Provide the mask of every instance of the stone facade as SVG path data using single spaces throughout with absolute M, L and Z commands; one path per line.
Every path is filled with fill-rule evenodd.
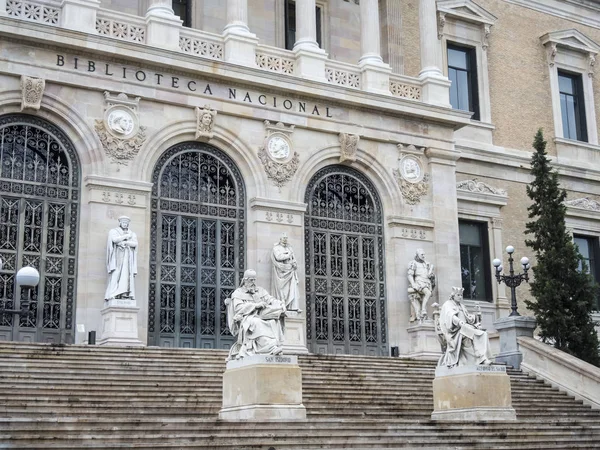
M 39 110 L 29 109 L 22 112 L 46 120 L 62 130 L 75 148 L 80 179 L 76 293 L 74 301 L 73 341 L 84 342 L 87 330 L 100 330 L 105 286 L 105 235 L 121 214 L 129 216 L 139 238 L 137 296 L 139 340 L 148 343 L 149 320 L 159 321 L 161 294 L 151 293 L 156 276 L 151 260 L 160 247 L 151 239 L 157 225 L 154 173 L 162 156 L 175 145 L 191 142 L 226 156 L 239 172 L 244 196 L 243 235 L 236 243 L 245 250 L 236 270 L 251 267 L 257 269 L 259 285 L 270 286 L 270 250 L 284 231 L 297 255 L 303 326 L 315 332 L 315 309 L 305 302 L 316 295 L 307 280 L 315 264 L 306 190 L 320 170 L 339 165 L 342 135 L 360 136 L 353 157 L 344 161 L 344 173 L 357 174 L 373 186 L 382 239 L 374 259 L 382 275 L 370 304 L 381 320 L 374 325 L 379 347 L 346 347 L 346 352 L 385 353 L 396 345 L 404 355 L 410 351 L 406 264 L 420 247 L 435 266 L 439 284 L 430 303 L 444 301 L 461 280 L 458 218 L 487 222 L 491 258 L 500 257 L 507 243 L 516 246 L 518 255 L 530 254 L 524 244 L 530 143 L 537 128 L 543 127 L 570 199 L 585 197 L 598 200 L 600 167 L 595 155 L 598 145 L 563 141 L 561 152 L 555 145 L 548 63 L 540 35 L 572 28 L 600 43 L 600 9 L 592 8 L 595 21 L 580 22 L 560 10 L 542 11 L 525 6 L 526 1 L 481 0 L 461 2 L 480 13 L 475 22 L 461 20 L 460 11 L 448 14 L 441 38 L 427 31 L 437 19 L 427 16 L 427 27 L 420 18 L 418 0 L 388 0 L 380 4 L 380 15 L 361 16 L 361 7 L 353 1 L 316 1 L 322 12 L 322 37 L 327 58 L 310 46 L 292 52 L 283 50 L 283 2 L 265 0 L 248 7 L 246 1 L 227 2 L 240 8 L 232 20 L 223 1 L 209 0 L 193 2 L 192 29 L 181 28 L 177 19 L 168 13 L 169 3 L 158 0 L 134 2 L 85 0 L 79 6 L 92 14 L 95 25 L 82 34 L 27 15 L 9 0 L 0 12 L 0 118 L 21 112 L 21 76 L 34 77 L 46 81 Z M 420 75 L 421 50 L 445 45 L 454 36 L 472 36 L 479 33 L 487 40 L 474 44 L 487 63 L 479 84 L 481 101 L 489 113 L 488 121 L 470 121 L 468 113 L 442 106 L 448 103 L 445 57 L 436 62 L 443 78 Z M 103 121 L 111 98 L 124 100 L 143 136 L 121 142 L 94 127 Z M 290 160 L 273 160 L 265 171 L 266 122 L 289 129 Z M 425 186 L 417 202 L 396 176 L 407 153 L 420 161 Z M 492 283 L 493 301 L 482 305 L 485 327 L 509 311 L 504 287 Z M 377 58 L 360 38 L 368 26 L 382 25 L 381 63 L 358 65 L 361 58 Z M 573 215 L 572 229 L 593 236 L 600 236 L 596 214 Z M 197 141 L 197 108 L 215 111 L 211 131 Z M 146 11 L 151 5 L 167 8 L 161 28 L 147 25 Z M 273 183 L 273 165 L 293 162 L 295 171 L 283 166 L 285 182 Z M 113 157 L 121 148 L 134 146 L 126 165 Z M 494 189 L 480 190 L 459 183 L 475 179 Z M 247 23 L 249 31 L 231 31 L 223 38 L 223 28 L 233 24 L 243 29 Z M 5 329 L 4 338 L 19 339 L 19 332 Z M 164 42 L 164 48 L 145 46 L 145 41 Z M 598 81 L 593 77 L 594 97 L 600 96 Z M 519 289 L 519 301 L 527 299 L 527 288 Z M 346 290 L 339 296 L 347 303 L 353 296 Z M 180 42 L 180 51 L 173 51 L 173 42 Z M 60 12 L 61 2 L 50 2 Z M 294 336 L 296 344 L 306 337 Z M 298 26 L 297 37 L 306 29 Z M 486 27 L 495 18 L 489 34 Z M 387 14 L 401 17 L 390 21 Z

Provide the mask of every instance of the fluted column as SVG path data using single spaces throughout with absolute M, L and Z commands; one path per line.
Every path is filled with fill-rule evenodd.
M 420 43 L 421 68 L 420 77 L 423 83 L 422 96 L 424 102 L 450 107 L 449 96 L 450 81 L 443 75 L 442 66 L 443 62 L 442 57 L 442 47 L 441 42 L 438 38 L 437 23 L 437 13 L 436 0 L 419 0 Z
M 252 33 L 251 33 L 247 24 L 248 20 L 248 0 L 227 0 L 227 23 L 224 29 L 224 58 L 227 62 L 254 67 L 256 66 L 256 48 L 258 44 L 258 38 Z
M 179 50 L 179 37 L 182 26 L 182 22 L 179 17 L 175 15 L 172 6 L 171 0 L 151 0 L 145 17 L 147 26 L 146 43 L 152 46 L 174 50 Z
M 326 81 L 325 72 L 325 61 L 327 57 L 326 52 L 319 47 L 316 38 L 316 7 L 315 0 L 296 0 L 296 40 L 293 51 L 296 53 L 296 64 L 295 71 L 296 75 L 315 80 L 322 81 Z
M 362 74 L 362 89 L 367 91 L 385 94 L 389 94 L 389 75 L 391 72 L 389 65 L 384 63 L 381 56 L 380 43 L 380 28 L 378 0 L 361 0 L 360 5 L 361 41 L 361 51 L 362 55 L 359 60 L 359 64 Z
M 61 4 L 61 27 L 92 34 L 97 34 L 96 25 L 96 19 L 97 11 L 100 6 L 100 0 L 63 0 Z

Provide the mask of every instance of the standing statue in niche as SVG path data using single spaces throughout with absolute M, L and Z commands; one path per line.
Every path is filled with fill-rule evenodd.
M 288 243 L 288 236 L 284 233 L 281 237 L 279 242 L 274 245 L 271 255 L 272 267 L 271 291 L 274 296 L 284 302 L 287 310 L 295 311 L 299 311 L 299 291 L 298 286 L 297 263 L 292 247 Z
M 442 305 L 439 320 L 439 328 L 441 332 L 441 339 L 445 344 L 445 350 L 437 365 L 451 367 L 459 366 L 471 366 L 483 364 L 491 364 L 488 335 L 481 327 L 481 313 L 479 309 L 475 314 L 470 314 L 462 302 L 464 288 L 453 287 L 449 300 Z
M 126 216 L 118 217 L 119 225 L 120 226 L 109 231 L 107 246 L 107 258 L 108 284 L 105 295 L 105 300 L 120 299 L 135 300 L 135 285 L 134 278 L 137 274 L 137 249 L 138 245 L 137 236 L 134 232 L 129 229 L 130 218 Z
M 414 260 L 409 263 L 408 272 L 408 279 L 409 283 L 408 292 L 412 308 L 410 322 L 417 321 L 421 323 L 428 318 L 427 313 L 427 304 L 435 287 L 435 281 L 434 266 L 426 261 L 423 249 L 417 249 Z
M 246 356 L 258 354 L 277 355 L 282 353 L 285 327 L 286 308 L 284 302 L 268 294 L 265 289 L 256 285 L 256 272 L 252 270 L 246 270 L 240 287 L 233 292 L 230 298 L 226 299 L 228 326 L 232 335 L 237 338 L 231 347 L 227 360 L 241 359 Z

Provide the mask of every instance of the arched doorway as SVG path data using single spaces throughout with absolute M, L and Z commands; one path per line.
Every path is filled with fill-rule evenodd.
M 14 114 L 0 117 L 0 256 L 4 262 L 0 274 L 0 307 L 4 309 L 16 309 L 15 298 L 25 299 L 25 295 L 15 285 L 15 273 L 19 268 L 30 265 L 39 270 L 41 277 L 39 285 L 32 294 L 29 306 L 29 315 L 0 314 L 0 340 L 11 340 L 33 342 L 73 343 L 74 339 L 74 330 L 77 260 L 77 233 L 79 222 L 80 176 L 79 164 L 73 144 L 62 131 L 52 124 L 38 117 L 21 114 Z
M 207 144 L 196 142 L 185 142 L 172 147 L 160 158 L 153 172 L 149 306 L 149 344 L 171 347 L 206 348 L 228 348 L 233 341 L 228 329 L 224 301 L 238 286 L 245 262 L 245 192 L 242 177 L 234 162 L 220 150 Z
M 387 355 L 386 328 L 385 269 L 384 265 L 382 212 L 381 203 L 372 183 L 358 171 L 344 166 L 328 166 L 317 172 L 310 182 L 306 191 L 305 198 L 308 208 L 305 219 L 307 318 L 307 339 L 310 351 L 316 353 L 333 353 L 375 355 Z

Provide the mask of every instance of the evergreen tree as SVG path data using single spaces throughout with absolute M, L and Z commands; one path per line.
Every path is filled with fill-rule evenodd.
M 525 244 L 535 250 L 537 265 L 533 268 L 534 280 L 531 284 L 531 292 L 535 300 L 526 302 L 527 307 L 535 314 L 541 337 L 545 342 L 553 343 L 555 348 L 562 350 L 594 365 L 600 366 L 599 343 L 597 334 L 590 314 L 593 308 L 597 288 L 591 276 L 587 272 L 584 262 L 565 225 L 566 208 L 563 203 L 567 192 L 559 187 L 558 174 L 552 170 L 549 159 L 545 150 L 546 144 L 541 128 L 536 134 L 533 144 L 535 150 L 531 162 L 531 173 L 535 179 L 527 188 L 527 193 L 533 202 L 528 208 L 530 221 L 526 225 L 526 233 L 533 235 L 533 239 L 527 240 Z M 580 264 L 584 269 L 579 271 Z

